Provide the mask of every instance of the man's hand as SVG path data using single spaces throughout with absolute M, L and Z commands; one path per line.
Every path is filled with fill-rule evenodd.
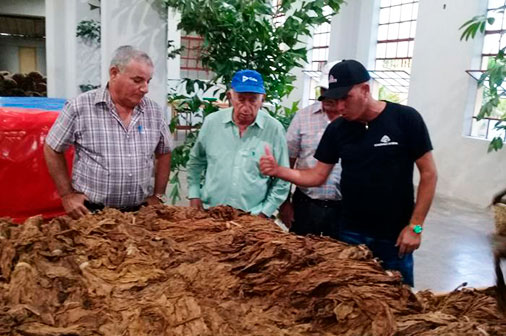
M 416 234 L 418 233 L 413 232 L 413 228 L 409 224 L 400 233 L 395 246 L 399 246 L 399 257 L 403 257 L 406 254 L 412 253 L 414 250 L 418 249 L 421 243 L 421 234 Z
M 190 200 L 190 207 L 196 208 L 196 209 L 200 210 L 204 210 L 202 202 L 200 198 L 193 198 L 191 199 Z
M 84 205 L 84 201 L 88 199 L 84 194 L 75 192 L 70 193 L 65 195 L 61 198 L 64 209 L 67 214 L 74 219 L 77 219 L 90 213 L 88 209 Z
M 271 152 L 268 146 L 266 144 L 265 149 L 265 153 L 260 159 L 259 165 L 260 167 L 261 173 L 265 175 L 270 176 L 276 177 L 278 172 L 279 166 Z
M 151 195 L 145 199 L 145 201 L 147 204 L 148 205 L 155 205 L 162 204 L 162 202 L 159 198 L 154 195 Z
M 280 206 L 279 211 L 279 217 L 280 219 L 287 228 L 290 229 L 294 220 L 294 215 L 293 204 L 288 200 L 287 200 Z

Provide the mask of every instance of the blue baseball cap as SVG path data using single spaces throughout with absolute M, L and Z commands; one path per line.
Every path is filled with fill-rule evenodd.
M 241 93 L 252 93 L 265 94 L 264 83 L 261 74 L 256 71 L 252 70 L 240 70 L 235 73 L 232 80 L 231 86 L 234 91 Z

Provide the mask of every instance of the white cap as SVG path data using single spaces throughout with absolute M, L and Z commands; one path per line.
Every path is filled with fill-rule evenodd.
M 320 87 L 326 89 L 328 89 L 328 78 L 330 70 L 334 65 L 340 62 L 340 60 L 337 61 L 327 62 L 327 64 L 323 67 L 319 82 L 317 83 L 316 87 Z

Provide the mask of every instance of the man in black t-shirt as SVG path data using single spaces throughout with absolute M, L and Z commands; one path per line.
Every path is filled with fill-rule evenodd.
M 333 166 L 341 160 L 342 169 L 341 182 L 342 204 L 339 239 L 352 244 L 366 244 L 382 262 L 385 269 L 392 269 L 400 271 L 406 284 L 413 286 L 413 261 L 412 252 L 420 246 L 424 220 L 429 210 L 435 191 L 437 176 L 429 134 L 421 115 L 411 107 L 373 99 L 370 93 L 369 74 L 362 64 L 353 60 L 345 60 L 335 65 L 329 72 L 329 88 L 319 99 L 325 105 L 338 110 L 342 116 L 328 126 L 315 153 L 316 166 L 306 170 L 295 170 L 279 166 L 266 148 L 266 155 L 261 158 L 260 167 L 263 174 L 281 178 L 301 186 L 314 186 L 322 184 L 327 178 Z M 420 180 L 415 203 L 413 181 L 413 172 L 415 163 L 420 173 Z

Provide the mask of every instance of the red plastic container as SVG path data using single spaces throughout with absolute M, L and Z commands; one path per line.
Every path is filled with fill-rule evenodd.
M 48 132 L 58 116 L 59 111 L 48 111 L 44 110 L 9 107 L 0 107 L 0 217 L 11 217 L 17 222 L 22 222 L 27 218 L 41 213 L 45 218 L 49 218 L 64 214 L 60 199 L 47 169 L 43 153 L 43 145 Z M 70 174 L 73 153 L 72 148 L 65 153 Z

